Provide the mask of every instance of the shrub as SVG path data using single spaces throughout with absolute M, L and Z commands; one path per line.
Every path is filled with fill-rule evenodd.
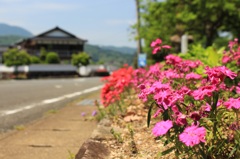
M 46 63 L 51 64 L 56 64 L 60 63 L 60 59 L 58 54 L 54 52 L 49 52 L 46 56 Z

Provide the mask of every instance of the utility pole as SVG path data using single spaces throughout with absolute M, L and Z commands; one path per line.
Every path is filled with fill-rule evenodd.
M 139 56 L 140 53 L 142 53 L 142 45 L 140 35 L 140 29 L 141 25 L 140 16 L 140 5 L 139 1 L 141 0 L 135 0 L 136 8 L 137 23 L 137 29 L 136 27 L 137 33 L 137 39 L 138 37 L 137 42 L 137 55 Z

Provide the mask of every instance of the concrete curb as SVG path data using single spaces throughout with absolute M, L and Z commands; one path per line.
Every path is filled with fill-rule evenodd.
M 102 141 L 106 140 L 110 140 L 114 139 L 112 134 L 110 133 L 111 127 L 111 123 L 108 119 L 104 119 L 99 122 L 97 127 L 92 133 L 91 137 L 85 141 L 79 150 L 75 157 L 75 159 L 108 159 L 110 154 L 110 150 L 109 150 L 107 145 L 102 142 Z

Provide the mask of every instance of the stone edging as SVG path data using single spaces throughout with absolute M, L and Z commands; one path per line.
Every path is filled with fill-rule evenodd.
M 107 146 L 101 141 L 107 140 L 111 140 L 113 139 L 113 135 L 110 133 L 111 127 L 111 122 L 107 119 L 102 119 L 98 124 L 96 129 L 95 129 L 91 135 L 91 137 L 85 141 L 78 152 L 75 157 L 75 159 L 105 159 L 109 158 L 110 152 L 110 151 Z

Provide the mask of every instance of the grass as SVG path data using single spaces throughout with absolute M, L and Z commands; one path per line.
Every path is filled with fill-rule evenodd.
M 25 128 L 25 126 L 21 125 L 18 125 L 14 126 L 14 129 L 20 131 L 24 130 Z

